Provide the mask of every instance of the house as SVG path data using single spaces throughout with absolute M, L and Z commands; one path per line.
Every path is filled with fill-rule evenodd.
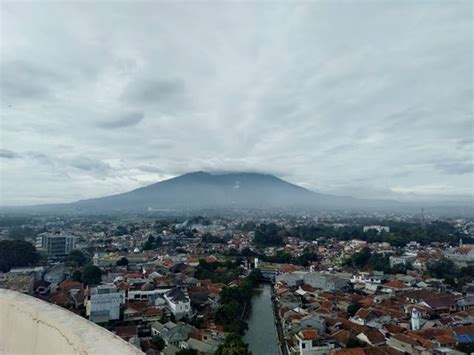
M 385 342 L 385 336 L 377 329 L 372 328 L 365 330 L 357 335 L 357 338 L 361 341 L 370 345 L 376 346 L 380 346 L 384 344 Z
M 334 343 L 329 343 L 324 340 L 316 330 L 312 329 L 306 329 L 302 330 L 295 335 L 296 342 L 295 346 L 298 348 L 293 348 L 291 353 L 296 353 L 302 355 L 319 355 L 330 354 L 332 349 L 335 347 Z
M 176 319 L 187 318 L 191 316 L 192 309 L 191 308 L 191 302 L 189 297 L 187 291 L 181 289 L 176 287 L 164 294 L 165 299 L 169 310 L 174 315 Z
M 377 319 L 381 316 L 381 312 L 375 309 L 371 308 L 360 308 L 353 317 L 350 318 L 350 321 L 357 324 L 362 325 L 367 325 L 368 323 Z
M 180 342 L 184 342 L 189 339 L 191 334 L 196 331 L 196 328 L 191 325 L 181 322 L 175 323 L 170 321 L 163 324 L 159 322 L 155 322 L 151 324 L 151 330 L 152 336 L 158 335 L 164 340 L 167 345 L 179 346 Z
M 120 313 L 121 295 L 115 285 L 100 285 L 90 289 L 90 295 L 86 303 L 86 314 L 91 321 L 98 323 L 107 322 L 110 320 L 116 320 L 120 318 Z
M 410 336 L 403 334 L 396 334 L 387 339 L 387 345 L 394 349 L 405 353 L 414 354 L 425 354 L 429 353 L 427 348 L 422 345 L 420 341 Z
M 382 292 L 387 292 L 385 293 L 393 294 L 401 291 L 405 291 L 409 289 L 410 289 L 410 287 L 400 280 L 395 279 L 385 283 L 382 287 Z

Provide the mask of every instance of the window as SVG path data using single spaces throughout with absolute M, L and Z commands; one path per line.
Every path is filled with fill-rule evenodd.
M 306 345 L 303 341 L 302 346 L 302 348 L 305 349 L 306 347 Z

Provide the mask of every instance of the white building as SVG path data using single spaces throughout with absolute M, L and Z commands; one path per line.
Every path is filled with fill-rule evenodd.
M 186 291 L 179 288 L 174 288 L 165 294 L 164 297 L 166 301 L 169 311 L 174 315 L 176 319 L 187 318 L 191 316 L 191 306 L 190 299 Z
M 71 251 L 75 249 L 75 244 L 76 240 L 75 236 L 69 234 L 59 233 L 60 234 L 46 232 L 38 235 L 36 239 L 36 248 L 47 252 L 49 260 L 56 259 L 64 259 Z
M 323 355 L 330 354 L 332 349 L 334 349 L 334 344 L 328 343 L 322 340 L 320 336 L 316 330 L 312 329 L 307 329 L 301 331 L 294 336 L 297 342 L 297 352 L 293 351 L 293 353 L 298 353 L 301 355 Z
M 363 232 L 367 232 L 371 230 L 374 230 L 378 232 L 379 233 L 384 232 L 388 233 L 390 232 L 390 228 L 388 226 L 374 225 L 370 225 L 368 226 L 364 226 L 363 228 Z
M 90 320 L 97 323 L 106 322 L 110 320 L 115 320 L 120 318 L 120 313 L 121 295 L 118 291 L 115 285 L 100 285 L 90 290 L 90 296 L 86 304 L 86 314 Z

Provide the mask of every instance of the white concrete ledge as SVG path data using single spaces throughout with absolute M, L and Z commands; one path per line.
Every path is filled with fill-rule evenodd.
M 63 355 L 70 354 L 111 354 L 122 355 L 143 354 L 140 350 L 103 328 L 77 315 L 62 308 L 32 297 L 10 290 L 0 289 L 0 354 L 59 354 Z

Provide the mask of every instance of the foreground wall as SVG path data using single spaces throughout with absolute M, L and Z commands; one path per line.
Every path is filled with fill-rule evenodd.
M 103 328 L 73 313 L 59 307 L 29 296 L 9 290 L 0 289 L 0 354 L 59 354 L 63 355 L 70 354 L 113 354 L 122 355 L 143 354 L 141 351 Z

